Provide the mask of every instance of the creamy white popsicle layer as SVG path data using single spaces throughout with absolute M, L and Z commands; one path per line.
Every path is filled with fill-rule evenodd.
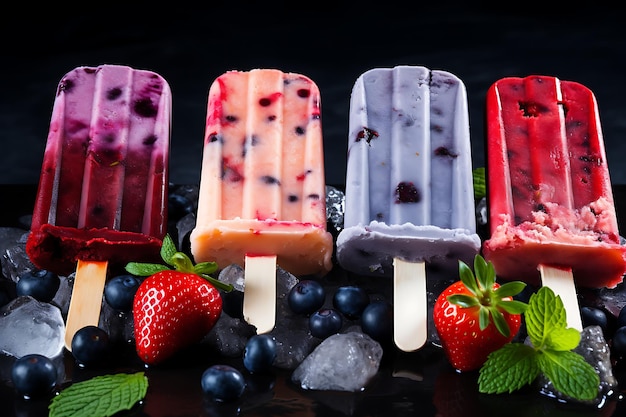
M 449 73 L 416 66 L 398 66 L 394 68 L 373 69 L 361 75 L 353 87 L 350 110 L 344 227 L 337 239 L 337 258 L 342 267 L 357 274 L 377 276 L 393 276 L 394 312 L 394 341 L 400 349 L 410 352 L 419 348 L 427 341 L 427 312 L 426 267 L 449 270 L 451 277 L 458 273 L 458 261 L 472 262 L 482 243 L 475 231 L 475 220 L 468 113 L 465 87 L 457 77 Z

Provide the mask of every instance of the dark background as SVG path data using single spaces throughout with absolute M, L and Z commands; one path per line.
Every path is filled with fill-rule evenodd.
M 271 67 L 307 75 L 319 85 L 322 95 L 322 116 L 328 184 L 344 184 L 350 91 L 356 78 L 367 69 L 407 64 L 447 70 L 459 76 L 466 84 L 469 97 L 474 166 L 483 166 L 483 106 L 487 88 L 500 77 L 540 74 L 581 82 L 594 91 L 598 101 L 613 184 L 626 184 L 626 99 L 626 34 L 624 12 L 599 8 L 597 1 L 580 9 L 573 3 L 558 5 L 542 2 L 511 3 L 479 2 L 374 2 L 336 1 L 333 7 L 312 2 L 211 1 L 183 8 L 185 2 L 153 3 L 62 3 L 35 10 L 35 3 L 20 5 L 25 10 L 3 14 L 0 77 L 4 84 L 0 96 L 0 184 L 37 183 L 57 84 L 65 73 L 80 65 L 123 64 L 160 73 L 171 85 L 173 100 L 170 177 L 174 183 L 197 183 L 199 179 L 207 92 L 212 81 L 224 71 Z

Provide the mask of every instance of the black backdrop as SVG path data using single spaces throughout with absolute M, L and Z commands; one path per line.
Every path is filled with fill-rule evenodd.
M 173 92 L 173 124 L 171 148 L 171 181 L 178 183 L 196 183 L 199 179 L 207 91 L 212 81 L 226 70 L 270 67 L 306 74 L 319 84 L 322 94 L 322 116 L 328 184 L 344 183 L 350 89 L 358 75 L 371 68 L 409 64 L 450 71 L 465 81 L 469 97 L 474 166 L 483 166 L 484 98 L 489 85 L 501 77 L 543 74 L 580 82 L 594 90 L 599 104 L 610 168 L 614 184 L 626 184 L 626 165 L 622 161 L 626 153 L 626 82 L 626 32 L 623 12 L 605 10 L 586 4 L 584 8 L 563 2 L 561 8 L 538 3 L 454 2 L 371 2 L 339 1 L 331 6 L 310 2 L 266 2 L 233 0 L 205 2 L 199 6 L 182 7 L 185 2 L 169 2 L 163 6 L 148 2 L 56 4 L 46 4 L 44 10 L 36 10 L 34 4 L 17 5 L 22 11 L 3 13 L 1 27 L 2 51 L 0 109 L 0 183 L 37 183 L 56 86 L 61 77 L 76 66 L 116 63 L 157 71 L 169 81 Z

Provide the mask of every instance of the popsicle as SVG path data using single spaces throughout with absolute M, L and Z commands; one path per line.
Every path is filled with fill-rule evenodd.
M 612 288 L 621 282 L 626 271 L 626 249 L 621 245 L 597 104 L 594 94 L 586 87 L 576 82 L 562 81 L 555 77 L 536 75 L 523 78 L 511 77 L 500 79 L 491 86 L 487 94 L 487 179 L 491 236 L 483 245 L 484 256 L 493 263 L 499 278 L 521 280 L 533 285 L 548 285 L 564 300 L 569 326 L 582 330 L 575 285 L 594 288 Z
M 167 226 L 167 199 L 171 101 L 170 89 L 166 81 L 156 73 L 118 65 L 102 65 L 97 67 L 81 66 L 67 73 L 60 81 L 55 98 L 29 236 L 26 247 L 27 253 L 35 266 L 66 275 L 76 271 L 66 328 L 66 345 L 71 351 L 71 340 L 75 332 L 86 325 L 98 325 L 103 289 L 108 269 L 124 265 L 129 261 L 159 261 L 159 251 Z
M 285 73 L 276 69 L 254 69 L 250 71 L 229 71 L 217 78 L 209 89 L 203 158 L 196 225 L 190 236 L 191 250 L 196 262 L 214 261 L 222 268 L 231 264 L 243 265 L 245 282 L 243 308 L 244 319 L 257 327 L 258 334 L 270 331 L 275 324 L 276 264 L 295 275 L 321 276 L 330 271 L 334 239 L 326 229 L 325 184 L 322 135 L 320 115 L 321 109 L 319 89 L 309 77 L 294 73 Z
M 458 272 L 458 259 L 471 262 L 480 249 L 481 242 L 477 234 L 474 207 L 468 110 L 465 87 L 460 79 L 448 72 L 417 66 L 397 66 L 393 68 L 377 68 L 367 71 L 358 78 L 352 90 L 350 109 L 344 227 L 337 239 L 337 260 L 344 268 L 358 274 L 394 278 L 394 341 L 401 350 L 410 351 L 420 348 L 427 338 L 426 264 L 432 269 L 449 270 L 449 277 Z

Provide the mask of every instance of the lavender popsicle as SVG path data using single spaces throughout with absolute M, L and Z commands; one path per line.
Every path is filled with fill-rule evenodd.
M 356 81 L 351 95 L 344 228 L 337 238 L 337 260 L 345 269 L 363 275 L 394 277 L 394 339 L 402 350 L 416 350 L 426 341 L 426 315 L 425 266 L 458 272 L 458 259 L 471 263 L 481 244 L 475 229 L 475 223 L 468 113 L 465 87 L 457 77 L 449 73 L 416 66 L 398 66 L 394 68 L 373 69 L 362 74 Z

